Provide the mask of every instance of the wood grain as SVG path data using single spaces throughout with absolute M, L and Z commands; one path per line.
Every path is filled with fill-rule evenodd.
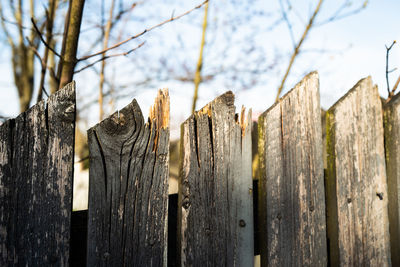
M 72 191 L 74 148 L 75 111 L 75 84 L 71 83 L 49 97 L 47 105 L 43 100 L 24 113 L 0 126 L 0 266 L 69 266 L 69 247 L 72 200 Z
M 330 261 L 332 266 L 391 266 L 388 215 L 388 200 L 385 165 L 382 107 L 377 87 L 372 85 L 372 81 L 370 77 L 360 81 L 344 96 L 327 111 L 327 149 L 328 155 L 327 190 L 328 236 L 330 251 Z
M 391 251 L 392 266 L 400 266 L 400 187 L 400 95 L 396 95 L 391 101 L 384 106 L 384 132 L 385 142 L 386 166 L 388 185 L 388 202 L 389 224 Z
M 181 266 L 252 266 L 254 249 L 253 224 L 252 180 L 251 161 L 251 112 L 246 116 L 243 109 L 240 120 L 235 114 L 234 96 L 231 92 L 227 92 L 214 100 L 183 123 L 181 127 L 181 172 L 179 184 L 178 215 L 178 250 Z
M 259 127 L 260 180 L 259 185 L 259 220 L 261 231 L 261 260 L 262 266 L 327 266 L 327 260 L 325 209 L 324 186 L 322 151 L 321 115 L 320 110 L 318 73 L 311 73 L 306 77 L 274 105 L 259 117 L 258 123 Z
M 167 91 L 159 91 L 148 122 L 145 124 L 140 108 L 135 100 L 119 112 L 115 113 L 92 128 L 88 130 L 89 147 L 90 151 L 89 194 L 88 251 L 87 266 L 167 266 L 167 231 L 169 128 L 169 97 Z

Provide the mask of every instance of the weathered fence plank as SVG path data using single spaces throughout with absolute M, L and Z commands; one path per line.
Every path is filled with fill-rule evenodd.
M 358 82 L 350 91 L 327 111 L 327 143 L 328 161 L 327 178 L 326 182 L 327 188 L 328 237 L 330 250 L 330 261 L 333 266 L 391 266 L 388 215 L 388 200 L 385 165 L 382 107 L 377 87 L 372 85 L 372 81 L 369 77 Z
M 75 84 L 71 83 L 59 91 L 49 97 L 47 104 L 42 101 L 14 119 L 8 121 L 0 126 L 0 266 L 68 266 L 69 258 L 70 220 L 71 220 L 74 143 L 75 115 Z
M 385 105 L 384 112 L 384 129 L 385 141 L 386 161 L 386 165 L 388 185 L 388 202 L 389 224 L 391 247 L 391 257 L 393 266 L 400 266 L 400 95 L 396 95 L 390 102 Z
M 259 205 L 259 213 L 261 233 L 261 258 L 262 266 L 327 266 L 326 230 L 323 168 L 322 151 L 321 115 L 319 97 L 319 82 L 317 73 L 312 73 L 307 76 L 279 101 L 259 117 L 259 152 L 260 160 Z
M 190 117 L 181 125 L 181 175 L 179 183 L 178 218 L 178 250 L 181 266 L 253 266 L 253 215 L 251 157 L 251 114 L 245 117 L 243 109 L 239 123 L 235 117 L 234 96 L 231 92 L 227 92 Z
M 167 91 L 159 91 L 154 107 L 151 111 L 149 121 L 145 124 L 140 108 L 135 100 L 126 107 L 88 130 L 90 157 L 89 184 L 89 209 L 87 266 L 167 266 L 167 236 L 168 174 L 169 123 L 169 97 Z

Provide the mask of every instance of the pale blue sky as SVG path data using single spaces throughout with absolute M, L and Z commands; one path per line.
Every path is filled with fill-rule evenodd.
M 316 49 L 324 49 L 335 52 L 322 54 L 313 52 L 305 52 L 296 61 L 290 77 L 286 84 L 286 91 L 297 83 L 307 71 L 316 70 L 320 73 L 320 86 L 321 103 L 324 108 L 328 108 L 336 101 L 361 78 L 371 75 L 374 82 L 378 85 L 381 95 L 386 97 L 385 63 L 386 45 L 390 45 L 393 40 L 400 40 L 400 0 L 370 0 L 366 9 L 356 15 L 313 29 L 303 47 L 305 51 Z M 286 24 L 282 24 L 270 32 L 257 36 L 259 42 L 265 45 L 265 52 L 277 50 L 283 55 L 279 62 L 279 67 L 272 73 L 267 74 L 265 83 L 244 91 L 233 88 L 226 88 L 226 84 L 220 79 L 212 83 L 201 85 L 198 109 L 217 95 L 227 90 L 237 91 L 236 105 L 239 109 L 243 103 L 246 107 L 251 107 L 255 113 L 264 111 L 273 103 L 279 82 L 288 63 L 289 50 L 292 45 L 290 41 Z M 118 101 L 117 107 L 121 108 L 136 97 L 145 115 L 155 96 L 157 88 L 170 88 L 171 102 L 171 126 L 174 130 L 172 137 L 178 137 L 178 125 L 190 114 L 191 99 L 193 88 L 193 84 L 186 84 L 170 81 L 159 81 L 154 87 L 135 93 L 124 99 Z M 157 30 L 157 34 L 165 34 L 173 39 L 176 32 L 182 33 L 186 42 L 192 43 L 193 49 L 182 54 L 195 65 L 198 52 L 196 48 L 199 42 L 199 27 L 203 11 L 196 11 L 191 18 L 186 18 L 181 21 L 177 21 Z M 0 114 L 8 116 L 15 116 L 19 113 L 16 90 L 12 86 L 13 82 L 9 62 L 7 49 L 1 52 L 0 72 Z M 152 12 L 159 11 L 164 14 L 171 14 L 174 9 L 176 15 L 202 1 L 185 1 L 180 6 L 169 6 L 165 4 L 160 4 L 160 9 L 148 9 Z M 75 76 L 78 88 L 82 92 L 87 89 L 96 87 L 93 83 L 93 79 L 97 79 L 94 73 L 79 74 Z M 147 49 L 154 49 L 153 51 L 162 51 L 163 47 L 169 44 L 160 42 L 150 33 L 143 38 L 146 42 Z M 326 0 L 317 19 L 329 16 L 338 6 L 338 1 Z M 400 43 L 393 47 L 390 56 L 390 68 L 400 67 Z M 273 13 L 280 9 L 277 1 L 255 1 L 260 7 Z M 296 9 L 307 17 L 311 9 L 309 5 L 310 1 L 292 1 Z M 89 119 L 88 126 L 97 123 L 97 109 L 95 105 L 83 114 Z M 297 32 L 296 40 L 304 28 L 303 24 L 299 22 L 294 24 L 294 31 Z M 122 59 L 113 63 L 126 69 L 129 61 Z M 210 18 L 218 18 L 218 11 L 210 6 Z M 396 71 L 390 75 L 392 87 L 400 72 Z M 150 7 L 156 7 L 160 1 L 150 1 Z M 96 95 L 96 89 L 81 94 Z M 128 33 L 128 35 L 142 30 L 142 28 Z M 151 50 L 146 51 L 150 51 L 148 61 L 152 61 Z M 241 34 L 237 33 L 235 37 L 240 39 Z M 170 55 L 170 60 L 174 60 L 174 55 Z M 142 53 L 139 49 L 136 53 Z

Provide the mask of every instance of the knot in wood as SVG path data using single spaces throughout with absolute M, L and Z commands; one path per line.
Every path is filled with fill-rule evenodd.
M 280 220 L 282 219 L 282 215 L 279 213 L 278 212 L 277 219 Z
M 60 103 L 59 106 L 55 107 L 55 111 L 52 112 L 56 114 L 57 114 L 57 118 L 62 122 L 68 122 L 70 123 L 75 121 L 75 105 L 74 103 L 66 102 L 64 103 Z
M 185 197 L 182 202 L 182 206 L 184 209 L 188 209 L 190 206 L 190 202 L 188 198 L 186 197 Z
M 347 198 L 347 203 L 351 203 L 352 201 L 352 199 L 351 198 Z
M 245 227 L 246 225 L 245 221 L 242 219 L 239 221 L 239 226 L 241 227 Z
M 112 121 L 117 125 L 119 125 L 124 126 L 126 122 L 125 117 L 126 116 L 122 113 L 119 113 L 117 116 L 117 114 L 112 117 Z
M 383 192 L 379 192 L 375 194 L 380 198 L 378 199 L 383 200 Z

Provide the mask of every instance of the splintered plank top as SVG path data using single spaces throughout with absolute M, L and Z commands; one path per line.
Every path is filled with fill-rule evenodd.
M 240 121 L 235 118 L 234 96 L 231 92 L 227 92 L 214 100 L 183 123 L 181 127 L 181 175 L 179 183 L 178 221 L 179 247 L 181 266 L 253 266 L 253 218 L 251 158 L 251 115 L 246 116 L 243 109 Z
M 115 113 L 92 128 L 88 132 L 90 155 L 89 186 L 88 254 L 87 261 L 87 266 L 167 266 L 166 249 L 168 186 L 169 115 L 169 97 L 167 91 L 159 91 L 154 107 L 150 111 L 149 122 L 145 124 L 140 108 L 135 100 L 119 112 Z
M 372 81 L 370 77 L 360 81 L 343 97 L 327 111 L 327 137 L 328 167 L 327 174 L 328 236 L 331 252 L 331 261 L 332 265 L 355 266 L 390 266 L 390 249 L 388 215 L 387 207 L 388 203 L 385 164 L 383 136 L 382 106 L 377 87 L 372 85 Z

